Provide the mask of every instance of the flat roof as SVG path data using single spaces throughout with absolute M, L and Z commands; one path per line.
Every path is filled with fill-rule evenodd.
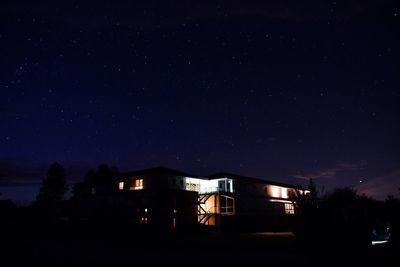
M 284 187 L 297 188 L 303 188 L 300 186 L 292 185 L 290 184 L 277 182 L 263 179 L 259 178 L 250 177 L 236 174 L 225 172 L 221 172 L 210 175 L 207 177 L 211 179 L 222 178 L 226 178 L 224 177 L 231 178 L 237 180 L 247 181 L 250 182 L 267 184 L 272 185 L 280 186 Z
M 237 180 L 266 184 L 279 186 L 293 188 L 303 188 L 300 186 L 292 185 L 290 184 L 277 182 L 263 179 L 240 175 L 227 172 L 220 172 L 210 175 L 204 177 L 204 176 L 193 175 L 188 173 L 173 169 L 162 166 L 157 167 L 149 168 L 128 172 L 119 174 L 124 177 L 125 176 L 131 176 L 154 175 L 170 175 L 186 177 L 202 179 L 206 179 L 211 180 L 209 179 L 224 178 L 229 178 Z

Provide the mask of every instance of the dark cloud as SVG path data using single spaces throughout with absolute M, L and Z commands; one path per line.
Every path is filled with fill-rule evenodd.
M 26 160 L 1 159 L 0 162 L 0 199 L 12 199 L 19 205 L 26 205 L 33 201 L 39 192 L 42 180 L 45 178 L 50 163 L 38 163 Z M 67 182 L 69 189 L 66 194 L 66 198 L 70 198 L 72 188 L 75 183 L 82 180 L 84 175 L 89 169 L 89 164 L 78 162 L 72 162 L 64 165 L 67 177 Z
M 43 178 L 47 168 L 43 165 L 38 165 L 33 163 L 29 161 L 9 160 L 2 160 L 0 163 L 0 186 L 13 186 L 39 183 Z
M 360 161 L 356 163 L 338 163 L 333 167 L 319 170 L 305 174 L 296 175 L 295 177 L 301 179 L 305 179 L 307 180 L 311 178 L 312 179 L 326 179 L 337 178 L 338 174 L 344 172 L 355 171 L 359 171 L 363 169 L 366 165 L 367 163 L 364 161 Z
M 17 160 L 4 159 L 0 161 L 0 186 L 26 186 L 31 185 L 40 184 L 42 180 L 46 177 L 47 170 L 50 164 L 51 163 L 36 163 L 31 161 Z M 67 178 L 70 183 L 74 183 L 80 180 L 88 169 L 87 165 L 78 163 L 70 163 L 66 166 L 63 166 L 66 168 Z

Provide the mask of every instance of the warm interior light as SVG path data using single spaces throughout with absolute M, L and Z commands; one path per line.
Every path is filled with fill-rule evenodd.
M 281 187 L 281 198 L 287 199 L 288 197 L 288 189 L 283 187 Z
M 291 203 L 286 203 L 284 204 L 285 210 L 285 214 L 295 214 L 294 209 L 294 205 Z
M 176 219 L 177 218 L 173 217 L 173 223 L 172 221 L 173 226 L 172 224 L 174 230 L 175 228 L 176 230 Z
M 220 206 L 221 214 L 226 215 L 234 215 L 235 213 L 235 199 L 232 197 L 227 196 L 225 195 L 221 195 L 220 198 Z
M 280 188 L 276 186 L 270 186 L 270 193 L 271 197 L 278 198 L 280 197 Z
M 139 190 L 143 189 L 143 179 L 136 179 L 135 182 L 134 186 L 134 190 Z
M 269 196 L 273 198 L 277 198 L 288 199 L 289 197 L 289 189 L 284 187 L 276 186 L 271 186 L 273 185 L 269 186 L 268 187 L 268 192 Z

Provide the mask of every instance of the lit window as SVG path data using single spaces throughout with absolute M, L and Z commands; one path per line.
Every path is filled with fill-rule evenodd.
M 124 182 L 119 182 L 118 186 L 119 190 L 123 190 L 124 186 Z
M 139 190 L 143 189 L 143 179 L 136 179 L 134 182 L 134 186 L 129 189 L 131 190 Z
M 288 199 L 289 197 L 289 189 L 284 187 L 276 186 L 272 186 L 272 185 L 267 187 L 267 192 L 269 196 L 269 197 L 276 198 Z
M 280 197 L 280 192 L 279 187 L 274 186 L 270 186 L 270 193 L 271 197 L 278 198 Z
M 286 203 L 284 204 L 285 210 L 285 214 L 295 214 L 294 209 L 294 205 L 291 203 Z
M 281 198 L 287 199 L 288 197 L 288 189 L 287 188 L 283 188 L 282 186 L 281 191 Z
M 92 188 L 91 189 L 91 193 L 92 195 L 96 194 L 96 188 L 94 187 Z
M 234 215 L 235 213 L 235 209 L 234 198 L 223 195 L 221 195 L 220 200 L 220 205 L 221 213 L 225 215 Z
M 186 185 L 186 190 L 191 191 L 198 191 L 198 185 L 194 183 L 191 183 L 187 182 Z
M 227 180 L 227 192 L 231 192 L 232 193 L 233 192 L 232 183 L 230 180 Z

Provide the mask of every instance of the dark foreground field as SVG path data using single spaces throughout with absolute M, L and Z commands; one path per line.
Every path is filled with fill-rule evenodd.
M 15 232 L 2 229 L 2 235 L 1 266 L 125 266 L 270 266 L 394 266 L 398 266 L 398 262 L 395 249 L 389 245 L 376 246 L 361 250 L 344 250 L 340 246 L 332 247 L 325 245 L 315 244 L 305 245 L 300 243 L 292 233 L 234 233 L 216 234 L 201 232 L 189 234 L 178 233 L 134 232 L 121 228 L 111 232 L 109 228 L 84 229 L 80 227 L 79 231 L 69 228 L 45 229 L 38 227 L 29 229 L 20 229 Z

